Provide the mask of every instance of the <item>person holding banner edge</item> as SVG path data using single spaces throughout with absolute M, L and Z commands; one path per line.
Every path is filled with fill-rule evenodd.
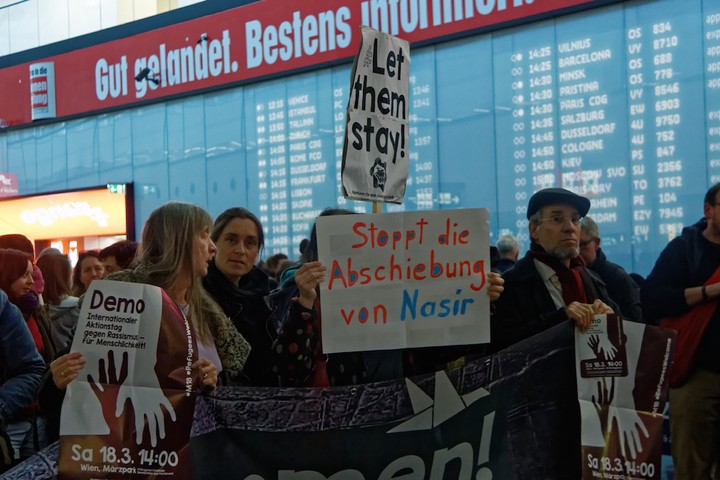
M 538 191 L 530 198 L 527 209 L 528 226 L 531 240 L 530 250 L 514 266 L 503 274 L 504 292 L 495 304 L 495 311 L 491 318 L 491 351 L 497 351 L 562 323 L 575 325 L 583 331 L 587 330 L 596 314 L 609 314 L 619 311 L 609 296 L 602 280 L 586 268 L 580 253 L 579 242 L 581 229 L 580 220 L 590 209 L 590 200 L 563 188 L 546 188 Z M 579 404 L 577 410 L 567 413 L 576 420 L 566 422 L 554 434 L 570 460 L 563 464 L 564 478 L 581 478 L 580 423 Z M 609 342 L 607 337 L 601 340 Z
M 192 364 L 201 385 L 205 388 L 212 388 L 216 386 L 221 375 L 224 383 L 230 383 L 241 375 L 243 366 L 250 349 L 248 344 L 232 325 L 219 307 L 205 292 L 199 280 L 207 274 L 208 265 L 216 248 L 210 237 L 212 218 L 205 210 L 197 206 L 181 202 L 169 202 L 153 210 L 145 224 L 134 270 L 122 270 L 112 275 L 107 279 L 137 283 L 145 283 L 161 287 L 178 308 L 172 315 L 186 317 L 192 327 L 197 340 L 199 359 Z M 59 389 L 65 389 L 70 382 L 77 378 L 85 364 L 83 356 L 76 351 L 61 356 L 51 363 L 51 371 L 54 383 Z M 143 419 L 136 410 L 136 418 Z M 139 434 L 145 428 L 139 427 Z
M 496 309 L 491 321 L 492 349 L 499 350 L 567 320 L 571 320 L 582 330 L 586 330 L 595 314 L 619 313 L 617 306 L 610 298 L 603 281 L 587 268 L 579 254 L 580 222 L 590 209 L 590 200 L 563 188 L 548 188 L 536 192 L 530 199 L 527 210 L 531 243 L 530 250 L 514 267 L 503 274 L 505 281 L 505 291 L 496 304 Z
M 641 301 L 646 319 L 655 324 L 662 317 L 660 326 L 677 330 L 678 334 L 672 367 L 670 371 L 670 426 L 671 448 L 676 480 L 720 479 L 720 357 L 717 352 L 720 341 L 720 310 L 717 305 L 720 293 L 720 183 L 716 183 L 705 193 L 702 219 L 694 225 L 684 228 L 681 235 L 670 241 L 658 258 L 653 269 L 641 287 Z

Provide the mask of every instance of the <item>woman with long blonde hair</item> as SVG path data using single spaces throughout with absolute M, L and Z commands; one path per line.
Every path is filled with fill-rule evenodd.
M 198 206 L 182 202 L 173 201 L 165 204 L 153 211 L 145 223 L 133 270 L 125 270 L 108 276 L 107 280 L 114 280 L 155 285 L 163 289 L 192 326 L 198 343 L 198 360 L 193 367 L 200 369 L 205 387 L 215 387 L 221 374 L 225 383 L 233 383 L 241 374 L 244 363 L 250 350 L 249 345 L 203 288 L 199 280 L 207 274 L 208 265 L 217 249 L 210 238 L 213 222 L 208 212 Z M 76 352 L 62 356 L 51 364 L 54 383 L 61 389 L 77 377 L 85 362 L 80 354 Z

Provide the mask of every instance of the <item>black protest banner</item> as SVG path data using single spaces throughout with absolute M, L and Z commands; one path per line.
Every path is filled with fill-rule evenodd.
M 578 480 L 588 459 L 581 454 L 581 420 L 576 379 L 574 325 L 568 321 L 489 357 L 470 362 L 463 367 L 438 374 L 352 387 L 312 388 L 255 388 L 221 387 L 211 394 L 198 396 L 191 434 L 190 448 L 193 479 L 290 480 L 353 480 L 391 478 L 444 478 L 473 479 Z M 666 385 L 664 358 L 668 343 L 667 332 L 656 327 L 643 325 L 635 377 L 648 384 Z M 50 479 L 57 470 L 57 443 L 5 475 L 3 479 Z M 650 392 L 645 388 L 635 392 L 634 404 L 640 409 L 652 411 L 656 402 L 664 402 L 665 389 Z M 649 429 L 649 437 L 642 449 L 651 456 L 659 443 L 654 429 Z
M 464 367 L 432 375 L 359 386 L 318 389 L 250 389 L 226 388 L 198 401 L 191 441 L 193 479 L 237 478 L 258 480 L 341 479 L 361 480 L 395 478 L 404 473 L 409 478 L 510 479 L 577 479 L 581 477 L 580 415 L 575 372 L 574 329 L 569 321 L 495 354 L 469 363 Z M 663 346 L 664 335 L 650 334 L 641 336 L 641 360 Z M 662 358 L 653 357 L 638 363 L 637 375 L 660 376 Z M 657 327 L 643 326 L 650 333 L 662 332 Z

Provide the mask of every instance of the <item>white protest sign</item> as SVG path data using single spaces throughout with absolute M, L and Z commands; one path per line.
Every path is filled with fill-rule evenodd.
M 87 364 L 76 381 L 69 384 L 67 391 L 67 398 L 74 401 L 63 403 L 61 435 L 96 434 L 107 434 L 110 430 L 100 409 L 101 398 L 93 387 L 103 374 L 107 379 L 107 372 L 112 367 L 117 373 L 124 369 L 129 373 L 124 383 L 131 385 L 135 383 L 135 369 L 127 369 L 132 365 L 138 365 L 142 371 L 148 371 L 147 365 L 155 365 L 155 350 L 159 333 L 162 302 L 159 288 L 141 284 L 107 281 L 93 281 L 84 298 L 71 350 L 82 352 Z M 115 365 L 109 365 L 108 358 L 109 352 L 113 352 Z M 140 322 L 140 316 L 153 317 L 158 320 Z M 87 408 L 91 408 L 100 415 L 88 415 Z M 97 365 L 105 365 L 105 372 L 100 371 Z M 122 359 L 125 351 L 128 355 L 127 360 Z M 138 355 L 143 361 L 137 363 Z M 72 408 L 79 404 L 81 409 Z
M 383 202 L 402 203 L 405 192 L 409 165 L 409 131 L 408 127 L 410 54 L 408 42 L 370 28 L 362 26 L 362 42 L 352 69 L 342 165 L 342 182 L 344 197 L 352 199 Z
M 86 362 L 78 377 L 68 385 L 62 408 L 60 432 L 59 478 L 96 479 L 101 471 L 104 478 L 142 479 L 170 475 L 176 478 L 189 478 L 189 433 L 194 408 L 196 379 L 190 366 L 198 356 L 191 325 L 166 294 L 157 286 L 97 279 L 92 282 L 84 297 L 71 351 L 82 353 Z
M 582 480 L 601 478 L 643 480 L 660 479 L 661 452 L 663 431 L 663 412 L 667 398 L 668 380 L 667 372 L 671 362 L 674 338 L 670 330 L 622 320 L 620 315 L 596 315 L 587 331 L 575 330 L 576 377 L 581 418 Z
M 396 213 L 377 215 L 344 215 L 319 217 L 316 223 L 319 259 L 327 268 L 326 280 L 320 286 L 323 346 L 325 353 L 484 343 L 490 342 L 490 313 L 486 273 L 489 269 L 489 218 L 487 209 L 451 210 Z

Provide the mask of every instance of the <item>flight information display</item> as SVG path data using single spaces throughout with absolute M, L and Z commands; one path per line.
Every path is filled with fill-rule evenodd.
M 702 197 L 710 184 L 720 181 L 720 1 L 664 0 L 625 3 L 490 34 L 412 50 L 410 77 L 410 167 L 404 204 L 383 206 L 383 211 L 489 207 L 493 239 L 506 232 L 517 236 L 526 250 L 529 245 L 526 207 L 531 194 L 541 188 L 562 186 L 591 199 L 590 215 L 599 225 L 603 248 L 609 259 L 645 276 L 668 241 L 702 217 Z M 259 215 L 265 228 L 267 254 L 283 251 L 295 256 L 299 242 L 308 235 L 315 217 L 324 207 L 342 207 L 361 212 L 372 212 L 372 203 L 344 200 L 340 187 L 340 170 L 350 77 L 349 65 L 245 87 L 249 207 Z

